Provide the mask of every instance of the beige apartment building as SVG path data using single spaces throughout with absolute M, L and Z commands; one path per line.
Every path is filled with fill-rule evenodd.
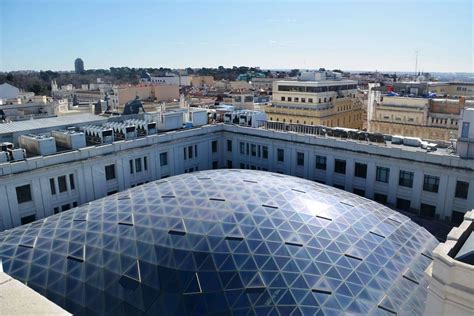
M 137 85 L 129 85 L 114 87 L 113 90 L 113 95 L 110 96 L 111 104 L 113 108 L 119 110 L 117 111 L 122 111 L 125 104 L 134 99 L 137 95 L 143 102 L 159 102 L 174 101 L 179 99 L 179 85 L 164 85 L 142 84 Z
M 196 87 L 204 87 L 202 86 L 212 87 L 214 84 L 214 77 L 212 76 L 203 76 L 194 75 L 190 76 L 190 82 L 191 86 Z
M 368 123 L 369 131 L 384 134 L 417 137 L 428 140 L 441 141 L 448 141 L 453 138 L 456 138 L 461 111 L 464 106 L 474 106 L 474 101 L 467 101 L 463 98 L 457 99 L 432 99 L 417 97 L 386 96 L 381 94 L 371 100 L 371 104 L 368 104 Z
M 443 96 L 445 95 L 451 98 L 465 97 L 469 99 L 470 98 L 474 98 L 474 83 L 462 82 L 450 82 L 448 83 L 429 83 L 428 87 L 430 91 L 435 93 L 439 96 Z
M 273 100 L 272 105 L 265 108 L 269 120 L 290 123 L 313 125 L 322 125 L 332 127 L 344 127 L 349 128 L 362 129 L 364 116 L 363 104 L 357 96 L 357 85 L 356 81 L 348 80 L 325 80 L 321 81 L 275 81 L 273 85 Z

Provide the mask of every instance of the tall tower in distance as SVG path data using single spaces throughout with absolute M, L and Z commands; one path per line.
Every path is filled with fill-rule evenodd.
M 84 63 L 82 59 L 81 58 L 77 58 L 75 61 L 74 66 L 75 64 L 75 73 L 78 74 L 79 74 L 84 72 Z

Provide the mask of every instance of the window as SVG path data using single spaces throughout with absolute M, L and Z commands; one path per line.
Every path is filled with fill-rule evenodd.
M 24 225 L 32 222 L 36 220 L 36 216 L 33 214 L 34 215 L 25 216 L 21 218 L 21 224 Z
M 264 159 L 268 159 L 268 147 L 266 146 L 262 146 L 262 158 Z
M 470 122 L 463 122 L 462 127 L 461 134 L 461 138 L 468 138 L 470 125 Z
M 420 206 L 420 216 L 426 216 L 424 217 L 434 218 L 435 216 L 436 207 L 432 205 L 421 203 Z
M 197 158 L 198 156 L 198 149 L 197 145 L 194 145 L 194 157 Z
M 299 102 L 299 98 L 298 97 L 294 97 L 294 102 Z
M 240 164 L 240 169 L 245 169 L 245 164 L 241 163 Z
M 332 185 L 336 188 L 343 190 L 345 190 L 345 186 L 343 185 L 337 184 Z
M 354 193 L 360 196 L 365 197 L 365 190 L 356 188 L 353 188 L 353 193 Z
M 160 153 L 160 166 L 164 166 L 168 165 L 168 153 L 166 152 L 162 152 L 164 153 Z
M 73 190 L 75 190 L 75 187 L 74 176 L 75 175 L 71 174 L 69 176 L 70 189 Z
M 335 159 L 335 163 L 334 170 L 335 173 L 345 174 L 346 172 L 346 162 L 345 160 Z
M 379 203 L 383 204 L 387 204 L 387 195 L 379 193 L 374 193 L 374 200 Z
M 76 201 L 72 203 L 73 208 L 74 207 L 77 207 L 78 205 L 78 201 L 77 203 Z
M 297 165 L 300 166 L 304 166 L 304 153 L 300 152 L 297 152 Z
M 292 98 L 290 97 L 288 97 L 288 101 L 291 102 L 292 100 Z
M 59 212 L 59 207 L 54 207 L 53 212 L 55 213 L 53 214 L 58 214 Z
M 61 176 L 59 177 L 58 178 L 59 192 L 62 193 L 67 191 L 67 187 L 66 176 Z
M 144 169 L 146 172 L 148 169 L 147 157 L 145 157 L 147 156 L 143 157 Z
M 423 190 L 425 191 L 437 193 L 438 192 L 439 182 L 439 177 L 427 175 L 424 176 Z
M 212 169 L 217 169 L 218 167 L 218 161 L 213 161 L 212 164 Z
M 306 102 L 305 98 L 301 98 L 301 102 L 304 103 Z
M 61 210 L 62 212 L 66 211 L 70 209 L 70 204 L 66 204 L 61 206 Z
M 367 174 L 367 164 L 359 163 L 355 163 L 355 167 L 354 174 L 355 177 L 364 178 L 366 178 Z
M 228 152 L 232 152 L 232 142 L 231 140 L 227 140 L 227 150 Z
M 245 153 L 245 144 L 244 142 L 240 142 L 240 154 L 244 155 Z
M 413 183 L 414 173 L 412 172 L 401 170 L 400 169 L 399 178 L 399 184 L 400 186 L 411 187 L 409 188 L 413 187 Z
M 281 98 L 281 101 L 285 101 L 285 97 L 283 95 Z
M 129 161 L 130 174 L 133 174 L 134 173 L 134 169 L 133 160 L 134 159 L 130 160 Z
M 189 146 L 188 149 L 188 158 L 191 159 L 193 158 L 193 146 Z
M 105 166 L 105 171 L 106 181 L 108 181 L 116 178 L 115 169 L 115 164 L 113 164 Z
M 309 103 L 313 103 L 313 99 L 311 98 L 309 98 L 308 101 Z
M 217 140 L 213 140 L 215 141 L 212 141 L 211 145 L 212 149 L 212 153 L 217 153 L 217 147 L 218 143 L 217 145 Z
M 389 178 L 390 170 L 389 168 L 381 167 L 377 167 L 376 170 L 376 181 L 387 183 L 389 182 Z
M 277 148 L 277 161 L 280 162 L 284 162 L 284 150 L 279 148 L 278 150 Z
M 186 147 L 184 147 L 183 150 L 183 155 L 185 161 L 187 158 L 187 154 Z
M 255 144 L 251 144 L 251 154 L 252 156 L 256 156 L 257 152 L 257 151 L 256 147 L 257 148 Z
M 32 201 L 31 188 L 29 184 L 21 186 L 17 187 L 16 188 L 17 200 L 18 204 L 24 203 L 27 202 Z
M 227 167 L 228 169 L 232 169 L 232 160 L 227 160 Z
M 468 196 L 469 184 L 468 182 L 461 181 L 457 181 L 456 185 L 455 196 L 456 198 L 467 199 Z
M 142 163 L 141 158 L 136 158 L 135 161 L 135 169 L 137 173 L 142 171 Z
M 54 178 L 50 178 L 49 180 L 51 193 L 53 195 L 57 194 L 56 193 L 55 183 Z
M 410 200 L 403 199 L 401 198 L 397 198 L 396 205 L 397 209 L 403 210 L 406 211 L 410 211 Z
M 325 170 L 326 170 L 326 158 L 327 157 L 323 156 L 316 155 L 316 169 Z

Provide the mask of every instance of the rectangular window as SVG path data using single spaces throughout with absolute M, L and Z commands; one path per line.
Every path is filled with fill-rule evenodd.
M 288 97 L 288 101 L 291 102 L 292 100 L 292 98 L 290 97 Z
M 217 169 L 218 167 L 218 161 L 213 161 L 212 164 L 212 169 Z
M 262 146 L 262 158 L 264 159 L 268 159 L 268 147 L 266 146 Z
M 21 224 L 24 225 L 32 222 L 36 220 L 36 215 L 32 214 L 34 215 L 25 216 L 21 218 Z
M 277 148 L 277 161 L 280 162 L 284 162 L 284 150 L 279 148 L 278 150 Z
M 58 214 L 59 212 L 59 207 L 54 207 L 53 212 L 55 213 L 53 214 Z
M 430 218 L 434 218 L 435 216 L 436 207 L 432 205 L 421 203 L 420 206 L 420 216 L 428 217 Z
M 227 167 L 228 169 L 232 169 L 232 160 L 227 160 Z
M 251 144 L 251 154 L 252 156 L 256 156 L 257 152 L 256 148 L 257 148 L 255 144 Z
M 467 199 L 468 196 L 469 184 L 468 182 L 461 181 L 457 181 L 456 185 L 455 196 L 456 198 Z
M 193 146 L 189 146 L 188 149 L 188 158 L 191 159 L 193 158 Z
M 194 157 L 197 158 L 198 156 L 198 149 L 197 145 L 194 145 Z
M 281 101 L 285 101 L 285 97 L 283 95 L 281 98 Z
M 355 163 L 355 167 L 354 174 L 355 177 L 364 178 L 366 178 L 367 174 L 367 164 L 359 163 Z
M 187 158 L 187 151 L 185 146 L 183 149 L 183 155 L 185 161 Z
M 131 174 L 135 173 L 134 172 L 134 168 L 133 159 L 129 160 L 130 175 Z
M 345 160 L 335 159 L 335 163 L 334 170 L 335 173 L 344 174 L 346 173 L 346 162 Z
M 59 192 L 62 193 L 67 191 L 67 187 L 66 176 L 62 176 L 58 177 L 58 180 Z
M 142 171 L 142 163 L 141 158 L 136 158 L 135 161 L 135 169 L 137 173 Z
M 232 142 L 231 140 L 227 140 L 227 150 L 228 152 L 232 152 Z
M 246 155 L 250 155 L 250 150 L 249 147 L 250 149 L 249 143 L 246 143 Z
M 353 188 L 353 193 L 354 193 L 360 196 L 365 197 L 365 190 L 356 188 Z
M 402 210 L 406 211 L 410 211 L 410 200 L 403 199 L 401 198 L 397 198 L 396 204 L 396 208 Z
M 311 98 L 309 98 L 308 101 L 309 103 L 313 103 L 313 99 Z
M 73 202 L 72 206 L 75 207 L 79 206 L 78 205 L 78 202 L 74 201 L 76 202 Z
M 215 140 L 213 141 L 212 141 L 211 145 L 212 149 L 212 153 L 217 153 L 217 145 L 218 145 L 216 140 Z
M 240 154 L 244 155 L 245 153 L 245 144 L 244 142 L 240 142 Z
M 304 153 L 300 152 L 297 152 L 297 165 L 300 166 L 304 166 Z
M 166 152 L 162 152 L 164 153 L 160 153 L 160 166 L 164 166 L 168 165 L 168 153 Z
M 145 157 L 147 156 L 143 157 L 144 169 L 146 172 L 148 169 L 147 157 Z
M 115 164 L 113 164 L 105 166 L 105 171 L 106 181 L 108 181 L 116 178 L 115 169 Z
M 50 178 L 49 180 L 51 193 L 53 195 L 57 194 L 56 193 L 55 182 L 54 178 Z
M 399 178 L 399 185 L 401 186 L 413 188 L 413 183 L 414 173 L 412 172 L 401 170 L 400 169 Z
M 439 177 L 435 176 L 425 175 L 424 177 L 423 190 L 425 191 L 437 193 L 438 192 L 439 184 Z
M 75 190 L 75 187 L 74 176 L 75 175 L 71 174 L 69 176 L 70 189 L 73 190 Z
M 379 193 L 374 193 L 374 200 L 379 203 L 383 204 L 387 204 L 387 195 Z
M 323 156 L 316 155 L 316 169 L 322 170 L 326 170 L 326 158 L 327 157 Z
M 62 212 L 66 211 L 70 209 L 70 204 L 66 204 L 61 206 L 61 210 Z
M 387 183 L 389 182 L 389 178 L 390 170 L 389 168 L 382 167 L 378 167 L 377 165 L 376 172 L 376 181 Z
M 17 200 L 18 204 L 24 203 L 27 202 L 32 201 L 31 188 L 29 184 L 21 186 L 17 187 L 16 188 Z
M 241 163 L 240 164 L 240 169 L 245 169 L 245 164 Z

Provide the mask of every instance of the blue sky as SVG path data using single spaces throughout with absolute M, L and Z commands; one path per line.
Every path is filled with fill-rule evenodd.
M 473 54 L 474 12 L 472 0 L 370 1 L 329 0 L 301 1 L 229 1 L 223 0 L 167 1 L 133 0 L 0 0 L 0 71 L 19 70 L 72 70 L 75 57 L 82 57 L 86 68 L 105 68 L 122 66 L 137 67 L 209 67 L 242 65 L 266 68 L 337 68 L 348 70 L 411 71 L 415 66 L 415 51 L 419 51 L 419 69 L 426 71 L 444 71 L 473 72 Z

